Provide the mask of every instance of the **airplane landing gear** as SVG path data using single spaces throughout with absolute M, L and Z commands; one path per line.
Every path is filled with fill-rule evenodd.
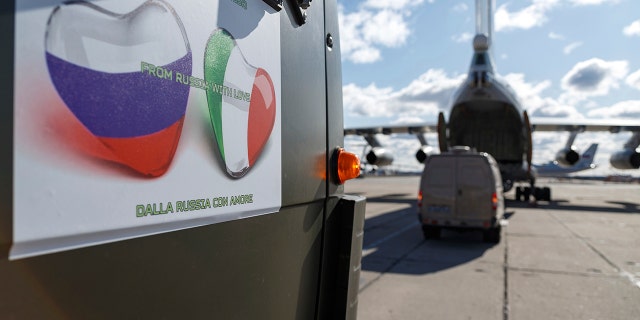
M 519 186 L 517 187 L 516 188 L 516 200 L 519 201 L 524 201 L 528 202 L 530 198 L 530 190 L 532 190 L 528 187 L 523 187 Z
M 544 201 L 550 202 L 551 200 L 551 191 L 549 187 L 545 187 L 541 188 L 535 188 L 535 192 L 534 197 L 539 200 Z
M 512 189 L 514 184 L 512 180 L 504 180 L 503 183 L 503 190 L 505 193 L 511 190 Z
M 533 189 L 530 187 L 522 187 L 518 186 L 516 189 L 516 201 L 522 201 L 529 202 L 532 194 L 536 200 L 540 201 L 544 201 L 551 202 L 551 191 L 549 187 L 542 187 L 544 188 L 534 187 Z

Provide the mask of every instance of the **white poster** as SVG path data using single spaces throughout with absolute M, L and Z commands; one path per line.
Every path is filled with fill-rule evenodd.
M 14 259 L 276 212 L 281 207 L 281 74 L 279 13 L 260 0 L 217 0 L 203 1 L 157 0 L 84 1 L 62 2 L 24 0 L 16 3 L 14 123 L 14 180 L 13 243 L 9 258 Z

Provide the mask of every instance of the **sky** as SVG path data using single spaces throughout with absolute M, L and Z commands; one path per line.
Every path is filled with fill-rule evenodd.
M 623 118 L 640 120 L 640 0 L 526 0 L 512 1 L 496 0 L 494 11 L 494 29 L 492 46 L 497 72 L 516 92 L 524 107 L 532 117 L 560 117 L 577 123 L 581 119 Z M 471 43 L 475 30 L 475 0 L 338 0 L 342 62 L 344 119 L 345 127 L 417 123 L 435 123 L 440 110 L 447 114 L 452 93 L 465 78 L 471 61 L 472 47 Z M 616 170 L 611 167 L 608 160 L 611 153 L 621 149 L 631 134 L 585 133 L 579 135 L 574 144 L 582 151 L 595 141 L 600 144 L 596 158 L 599 167 L 588 174 L 629 174 L 640 177 L 640 170 Z M 415 137 L 407 135 L 379 137 L 395 153 L 394 167 L 400 169 L 419 170 L 420 166 L 413 156 L 420 145 Z M 534 163 L 548 162 L 565 144 L 569 133 L 534 133 Z M 365 143 L 361 137 L 345 137 L 345 146 L 353 152 L 362 153 Z M 437 136 L 428 133 L 427 141 L 437 147 Z

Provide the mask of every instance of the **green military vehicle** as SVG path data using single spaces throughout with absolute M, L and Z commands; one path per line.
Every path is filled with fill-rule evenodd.
M 0 4 L 0 85 L 0 149 L 0 318 L 19 319 L 172 319 L 356 319 L 365 198 L 345 195 L 342 183 L 360 173 L 357 157 L 343 151 L 343 114 L 337 1 L 219 0 L 190 1 L 168 0 L 42 1 L 18 0 Z

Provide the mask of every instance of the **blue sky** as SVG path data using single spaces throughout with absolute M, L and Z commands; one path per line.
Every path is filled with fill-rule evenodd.
M 495 7 L 493 50 L 498 72 L 515 90 L 529 114 L 535 117 L 565 117 L 574 121 L 583 118 L 629 118 L 640 119 L 640 2 L 635 0 L 547 0 L 509 1 L 497 0 Z M 439 111 L 447 111 L 452 92 L 465 77 L 472 54 L 471 40 L 475 32 L 475 0 L 339 0 L 340 38 L 342 56 L 344 116 L 346 127 L 423 122 L 434 122 Z M 622 147 L 629 135 L 586 134 L 578 137 L 576 145 L 585 147 L 596 139 L 611 148 L 600 148 L 601 167 L 608 167 L 608 154 Z M 534 138 L 535 148 L 534 162 L 546 162 L 566 141 L 563 135 L 538 133 Z M 411 157 L 417 148 L 417 138 L 398 137 L 394 140 L 416 140 Z

